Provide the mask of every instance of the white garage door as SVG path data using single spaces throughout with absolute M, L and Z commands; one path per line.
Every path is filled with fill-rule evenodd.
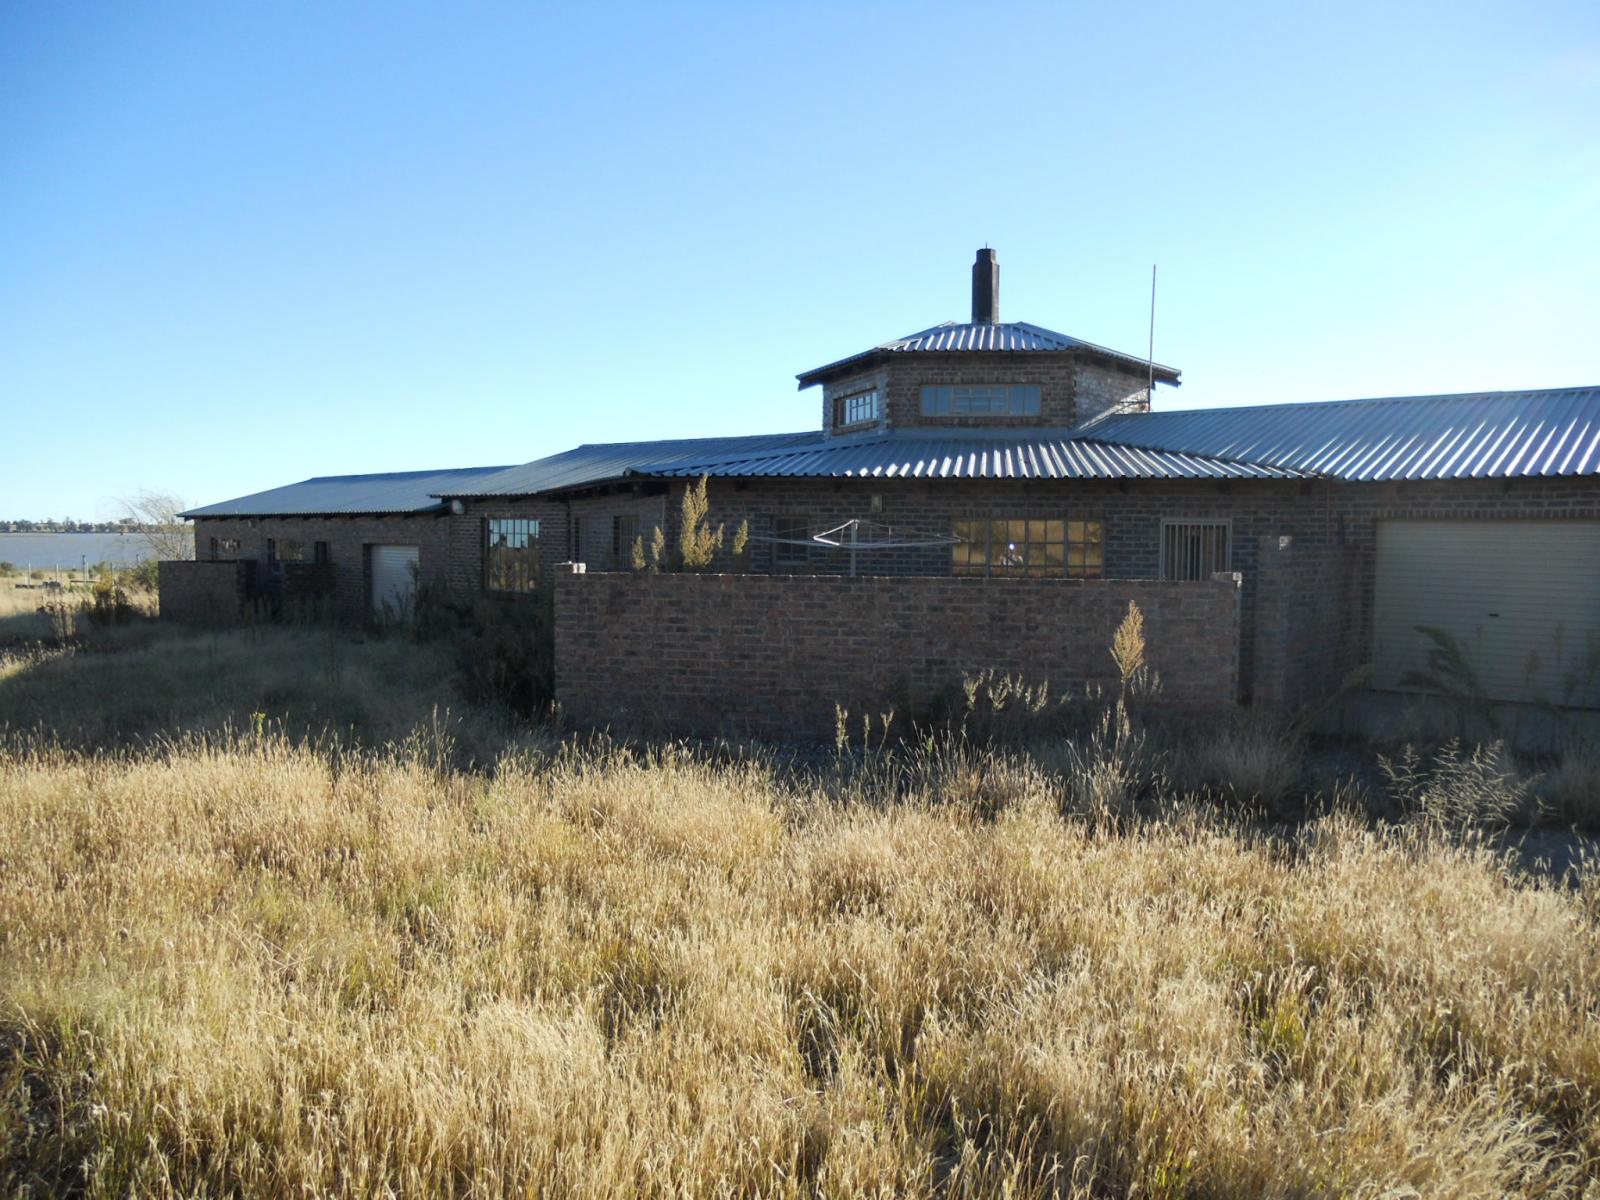
M 372 612 L 377 618 L 389 620 L 401 619 L 409 614 L 415 594 L 417 574 L 420 558 L 419 547 L 400 545 L 370 545 L 369 550 Z
M 1383 521 L 1378 524 L 1374 630 L 1374 686 L 1415 691 L 1403 681 L 1409 672 L 1429 670 L 1428 655 L 1434 643 L 1416 628 L 1423 625 L 1445 631 L 1461 645 L 1483 690 L 1490 698 L 1596 706 L 1600 701 L 1600 521 L 1447 521 Z

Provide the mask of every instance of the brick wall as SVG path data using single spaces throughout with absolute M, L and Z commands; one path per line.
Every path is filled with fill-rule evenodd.
M 1076 424 L 1086 423 L 1109 412 L 1145 412 L 1149 410 L 1148 372 L 1085 362 L 1078 365 L 1074 379 L 1074 397 Z
M 963 675 L 991 669 L 1050 684 L 1054 693 L 1116 677 L 1107 648 L 1132 599 L 1144 611 L 1150 660 L 1163 678 L 1167 700 L 1186 707 L 1221 707 L 1234 703 L 1238 692 L 1239 582 L 1232 574 L 1205 583 L 1173 584 L 1152 581 L 986 580 L 945 578 L 586 574 L 558 574 L 555 592 L 555 662 L 557 698 L 571 718 L 583 723 L 789 738 L 824 738 L 832 733 L 836 702 L 858 712 L 915 709 L 959 684 Z
M 444 584 L 449 576 L 450 527 L 446 513 L 411 516 L 341 517 L 196 518 L 196 556 L 203 561 L 212 559 L 212 540 L 237 539 L 238 552 L 217 551 L 218 555 L 255 562 L 255 579 L 263 585 L 268 579 L 267 539 L 302 541 L 309 564 L 315 542 L 327 542 L 329 553 L 328 572 L 303 573 L 305 588 L 330 586 L 328 611 L 334 619 L 358 624 L 369 617 L 369 583 L 368 546 L 379 544 L 413 545 L 419 548 L 419 583 Z
M 549 579 L 556 564 L 568 558 L 568 504 L 562 499 L 540 498 L 469 499 L 462 502 L 464 513 L 447 517 L 446 573 L 450 589 L 461 597 L 478 594 L 484 591 L 487 521 L 492 518 L 536 519 L 540 522 L 539 557 L 541 579 Z
M 1307 543 L 1283 536 L 1259 538 L 1256 555 L 1254 645 L 1251 691 L 1253 704 L 1275 711 L 1293 713 L 1326 701 L 1366 658 L 1366 649 L 1360 637 L 1359 552 L 1349 545 Z
M 1145 372 L 1086 360 L 1071 352 L 999 353 L 986 356 L 965 353 L 913 353 L 891 356 L 889 363 L 823 384 L 822 429 L 833 431 L 835 399 L 875 387 L 884 401 L 885 425 L 1001 428 L 1039 426 L 1065 428 L 1084 422 L 1111 410 L 1142 411 L 1149 408 Z M 1035 384 L 1041 388 L 1041 411 L 1038 417 L 1006 417 L 988 416 L 927 418 L 920 412 L 922 386 L 953 384 Z
M 230 624 L 241 619 L 244 608 L 248 564 L 241 562 L 185 561 L 165 560 L 158 563 L 158 582 L 160 617 L 165 620 L 190 624 Z
M 654 528 L 660 526 L 665 531 L 670 523 L 676 531 L 676 522 L 669 522 L 666 493 L 640 496 L 627 491 L 573 500 L 570 510 L 573 531 L 577 536 L 573 543 L 572 560 L 584 562 L 592 571 L 626 571 L 631 567 L 631 543 L 617 547 L 618 519 L 631 520 L 644 540 L 644 547 L 647 557 Z M 681 488 L 674 493 L 672 517 L 677 518 L 680 512 Z
M 1388 518 L 1515 519 L 1600 519 L 1600 479 L 1551 478 L 1358 484 L 1278 480 L 1105 482 L 1037 480 L 790 479 L 709 481 L 712 520 L 734 525 L 747 518 L 753 535 L 750 569 L 758 574 L 773 570 L 772 530 L 779 516 L 805 517 L 819 531 L 856 516 L 881 521 L 901 533 L 948 533 L 955 518 L 1053 518 L 1103 522 L 1107 578 L 1148 579 L 1159 576 L 1163 519 L 1229 522 L 1232 546 L 1231 569 L 1243 573 L 1241 675 L 1245 697 L 1253 694 L 1258 558 L 1263 541 L 1288 535 L 1299 553 L 1338 547 L 1345 563 L 1351 657 L 1364 662 L 1370 647 L 1377 522 Z M 858 570 L 879 575 L 950 575 L 949 547 L 933 546 L 861 554 Z M 817 548 L 801 571 L 844 573 L 845 553 Z M 667 504 L 669 520 L 677 517 L 676 499 Z M 675 545 L 676 525 L 667 532 Z

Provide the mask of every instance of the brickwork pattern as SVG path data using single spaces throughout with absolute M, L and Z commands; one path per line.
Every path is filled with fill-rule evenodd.
M 1107 647 L 1131 600 L 1143 610 L 1150 659 L 1163 678 L 1165 698 L 1187 708 L 1216 708 L 1234 704 L 1238 692 L 1239 584 L 1235 574 L 1200 583 L 813 576 L 560 574 L 555 589 L 555 663 L 557 698 L 570 717 L 581 723 L 644 726 L 677 732 L 815 739 L 830 736 L 838 703 L 858 713 L 914 709 L 959 686 L 963 676 L 990 669 L 1050 684 L 1054 694 L 1116 678 Z
M 632 519 L 643 539 L 647 558 L 654 528 L 660 525 L 665 532 L 669 525 L 676 531 L 677 522 L 668 522 L 666 493 L 644 496 L 621 492 L 573 500 L 570 511 L 572 520 L 578 523 L 579 541 L 575 541 L 571 559 L 585 563 L 590 569 L 600 571 L 625 571 L 631 569 L 631 544 L 618 547 L 614 544 L 618 518 Z M 673 517 L 678 518 L 682 487 L 674 490 Z M 669 544 L 669 549 L 676 546 L 676 537 Z
M 451 526 L 445 514 L 419 516 L 280 518 L 196 518 L 196 554 L 202 561 L 212 558 L 212 540 L 237 539 L 240 548 L 228 557 L 255 562 L 255 579 L 264 585 L 268 579 L 267 539 L 302 540 L 309 561 L 315 541 L 328 543 L 331 574 L 330 609 L 333 619 L 350 623 L 363 623 L 369 616 L 370 573 L 367 547 L 381 544 L 414 545 L 419 548 L 419 584 L 443 585 L 448 581 Z M 326 573 L 318 572 L 318 588 L 325 587 Z
M 1071 427 L 1116 408 L 1120 411 L 1138 411 L 1149 407 L 1145 374 L 1087 361 L 1072 353 L 998 353 L 985 356 L 965 352 L 948 354 L 926 353 L 906 354 L 876 368 L 823 384 L 822 429 L 833 432 L 836 399 L 872 388 L 878 389 L 884 405 L 885 427 L 929 426 L 971 428 Z M 1035 417 L 977 416 L 965 417 L 924 417 L 920 412 L 923 385 L 1035 384 L 1041 388 L 1041 413 Z
M 1358 548 L 1347 545 L 1310 544 L 1285 536 L 1260 538 L 1256 554 L 1255 605 L 1252 702 L 1259 707 L 1282 713 L 1295 713 L 1325 702 L 1367 657 L 1359 637 Z
M 492 518 L 536 519 L 540 522 L 539 557 L 541 580 L 549 580 L 557 564 L 568 559 L 569 505 L 562 500 L 542 497 L 475 500 L 463 501 L 464 513 L 448 517 L 447 545 L 444 554 L 446 575 L 450 589 L 460 597 L 479 595 L 485 590 L 485 553 L 487 541 L 487 521 Z
M 1084 424 L 1109 412 L 1145 412 L 1149 410 L 1148 374 L 1082 362 L 1077 369 L 1074 381 L 1075 424 Z
M 238 562 L 183 561 L 165 560 L 157 564 L 160 619 L 187 624 L 219 625 L 239 622 L 244 612 L 247 564 Z

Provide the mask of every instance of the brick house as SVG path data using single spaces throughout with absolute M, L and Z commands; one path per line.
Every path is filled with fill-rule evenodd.
M 200 559 L 241 562 L 253 588 L 290 578 L 294 562 L 323 560 L 336 612 L 353 619 L 403 602 L 412 576 L 462 593 L 530 591 L 550 580 L 559 562 L 582 561 L 590 571 L 628 571 L 631 547 L 659 527 L 673 547 L 683 489 L 708 476 L 712 522 L 749 525 L 748 557 L 721 565 L 761 575 L 972 576 L 1003 590 L 1015 579 L 1206 581 L 1216 572 L 1241 573 L 1238 693 L 1268 706 L 1299 707 L 1364 665 L 1376 690 L 1412 688 L 1433 644 L 1419 626 L 1440 628 L 1468 650 L 1478 686 L 1493 698 L 1600 707 L 1600 388 L 1363 400 L 1236 409 L 1152 411 L 1152 388 L 1179 384 L 1179 371 L 1026 323 L 1000 321 L 997 262 L 986 249 L 974 265 L 971 321 L 934 326 L 800 374 L 799 386 L 820 394 L 820 427 L 793 434 L 588 445 L 516 467 L 312 481 L 192 511 Z

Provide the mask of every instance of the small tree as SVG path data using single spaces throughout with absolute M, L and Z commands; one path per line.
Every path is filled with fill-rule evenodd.
M 1136 604 L 1130 600 L 1126 615 L 1114 633 L 1110 652 L 1117 666 L 1122 684 L 1126 687 L 1146 665 L 1143 615 Z
M 630 565 L 635 572 L 643 572 L 647 565 L 642 534 L 634 539 L 631 547 L 630 558 Z
M 697 483 L 685 489 L 682 502 L 682 517 L 680 535 L 680 553 L 683 569 L 687 571 L 703 571 L 710 567 L 717 551 L 724 545 L 725 527 L 720 523 L 713 529 L 706 520 L 709 506 L 707 495 L 708 478 L 703 474 Z
M 732 540 L 731 551 L 736 570 L 744 571 L 748 566 L 749 525 L 747 519 L 741 521 L 736 529 Z
M 658 573 L 663 569 L 666 541 L 664 532 L 660 526 L 656 526 L 653 531 L 650 551 L 652 572 Z
M 119 500 L 125 514 L 124 522 L 131 522 L 156 558 L 164 560 L 186 560 L 195 558 L 194 535 L 179 515 L 187 506 L 180 498 L 170 493 L 150 490 L 142 490 Z

